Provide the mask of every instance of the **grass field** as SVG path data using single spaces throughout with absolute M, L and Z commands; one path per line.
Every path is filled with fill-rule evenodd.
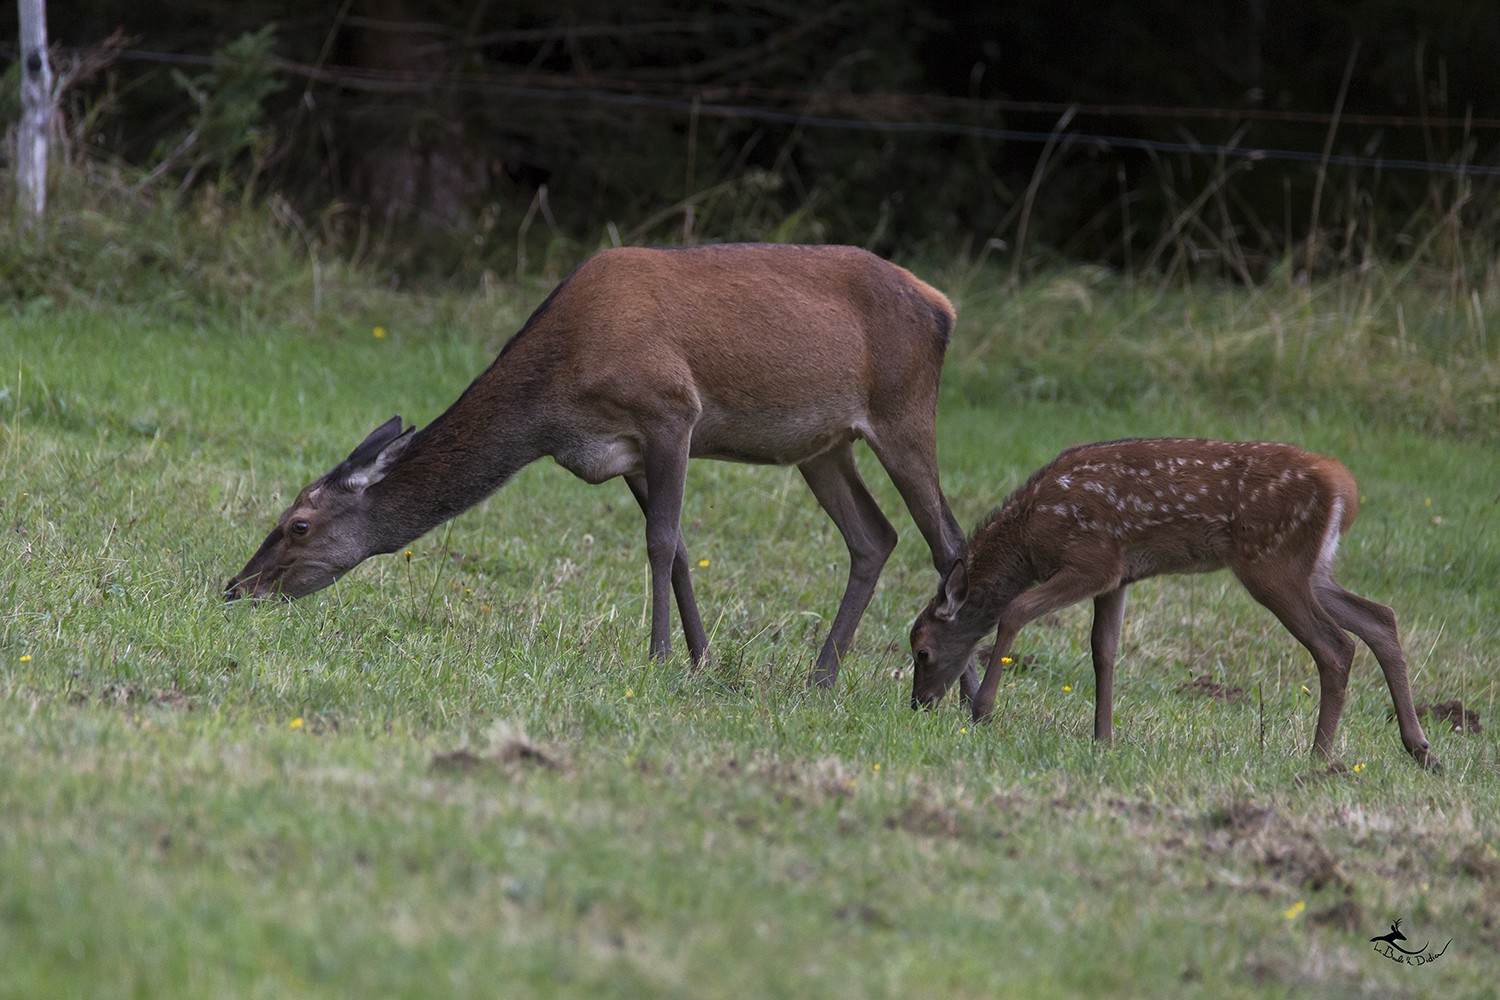
M 997 725 L 974 728 L 955 703 L 911 713 L 905 632 L 936 582 L 924 547 L 883 472 L 863 453 L 866 478 L 903 536 L 834 694 L 808 694 L 803 683 L 845 579 L 844 546 L 793 470 L 696 464 L 683 517 L 715 656 L 703 668 L 647 662 L 646 570 L 641 519 L 622 483 L 590 488 L 548 462 L 529 467 L 493 499 L 396 555 L 374 559 L 325 592 L 291 605 L 225 607 L 217 596 L 293 493 L 394 412 L 425 424 L 477 374 L 551 284 L 542 280 L 438 299 L 406 299 L 359 286 L 319 287 L 319 305 L 283 298 L 121 304 L 37 299 L 0 312 L 0 997 L 1144 997 L 1491 997 L 1500 974 L 1500 755 L 1494 651 L 1500 630 L 1500 339 L 1500 294 L 1458 292 L 1398 274 L 1269 290 L 1157 290 L 1085 270 L 1039 278 L 1006 292 L 992 274 L 927 271 L 961 306 L 939 417 L 944 486 L 967 527 L 1066 444 L 1146 433 L 1284 439 L 1339 456 L 1360 479 L 1365 505 L 1339 556 L 1343 583 L 1398 610 L 1419 704 L 1461 700 L 1482 722 L 1478 733 L 1423 720 L 1446 771 L 1423 774 L 1402 752 L 1374 658 L 1361 647 L 1339 736 L 1343 773 L 1310 759 L 1317 675 L 1306 652 L 1224 574 L 1149 581 L 1133 587 L 1116 686 L 1116 747 L 1092 747 L 1087 608 L 1072 609 L 1021 633 L 1022 664 L 1001 689 Z M 1399 917 L 1409 945 L 1448 949 L 1421 968 L 1387 961 L 1369 941 Z

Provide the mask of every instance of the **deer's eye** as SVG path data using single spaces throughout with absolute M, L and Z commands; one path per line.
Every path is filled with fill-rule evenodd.
M 930 661 L 931 657 L 930 651 L 924 647 L 916 650 L 914 654 L 915 662 L 919 665 L 925 665 Z
M 310 525 L 308 521 L 304 519 L 299 519 L 292 522 L 290 526 L 290 530 L 292 535 L 299 537 L 306 535 L 310 529 Z

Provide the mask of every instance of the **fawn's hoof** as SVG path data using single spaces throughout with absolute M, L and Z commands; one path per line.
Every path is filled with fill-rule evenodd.
M 1424 743 L 1420 747 L 1411 750 L 1412 756 L 1422 768 L 1430 773 L 1438 774 L 1443 772 L 1444 767 L 1436 754 L 1431 751 L 1428 745 Z

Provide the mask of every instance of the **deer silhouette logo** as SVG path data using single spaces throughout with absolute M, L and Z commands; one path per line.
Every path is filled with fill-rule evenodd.
M 1396 942 L 1408 940 L 1400 929 L 1401 921 L 1398 917 L 1392 925 L 1389 933 L 1373 937 L 1369 940 L 1377 945 L 1376 952 L 1398 963 L 1415 966 L 1430 964 L 1443 956 L 1452 942 L 1451 939 L 1437 952 L 1430 951 L 1427 943 L 1415 950 L 1405 948 Z
M 1406 936 L 1399 930 L 1401 920 L 1399 917 L 1391 926 L 1391 931 L 1387 934 L 1370 938 L 1370 942 L 1382 942 L 1391 945 L 1399 950 L 1406 951 L 1394 942 L 1406 940 Z

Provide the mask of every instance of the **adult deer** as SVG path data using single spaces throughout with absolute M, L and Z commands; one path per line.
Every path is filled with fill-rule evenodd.
M 1094 737 L 1105 744 L 1112 739 L 1112 679 L 1129 583 L 1159 574 L 1201 572 L 1227 567 L 1315 657 L 1321 688 L 1314 752 L 1331 758 L 1355 646 L 1345 630 L 1357 635 L 1375 653 L 1390 689 L 1403 745 L 1424 766 L 1437 765 L 1414 711 L 1394 614 L 1389 608 L 1349 592 L 1333 579 L 1332 564 L 1338 542 L 1358 513 L 1358 491 L 1352 475 L 1339 461 L 1282 444 L 1173 439 L 1137 439 L 1076 446 L 1061 453 L 983 521 L 912 628 L 913 707 L 935 704 L 943 696 L 984 634 L 997 626 L 996 643 L 971 711 L 977 720 L 991 715 L 1004 661 L 1020 628 L 1038 617 L 1090 597 L 1095 600 L 1091 643 L 1096 682 Z
M 689 655 L 696 663 L 709 645 L 695 600 L 680 518 L 688 459 L 699 457 L 763 464 L 794 464 L 844 537 L 852 561 L 847 587 L 816 663 L 812 683 L 831 687 L 897 536 L 855 469 L 853 442 L 865 439 L 897 487 L 942 573 L 962 551 L 963 537 L 939 487 L 934 418 L 941 365 L 955 316 L 946 297 L 904 269 L 854 247 L 727 245 L 672 249 L 619 248 L 598 253 L 563 280 L 455 403 L 419 433 L 395 417 L 371 433 L 344 461 L 301 491 L 250 561 L 226 586 L 226 598 L 305 595 L 327 586 L 370 555 L 394 551 L 489 496 L 522 467 L 546 455 L 590 484 L 622 476 L 645 514 L 652 597 L 650 654 L 665 659 L 670 649 L 669 585 L 675 594 Z M 971 665 L 962 685 L 970 695 L 978 681 Z

